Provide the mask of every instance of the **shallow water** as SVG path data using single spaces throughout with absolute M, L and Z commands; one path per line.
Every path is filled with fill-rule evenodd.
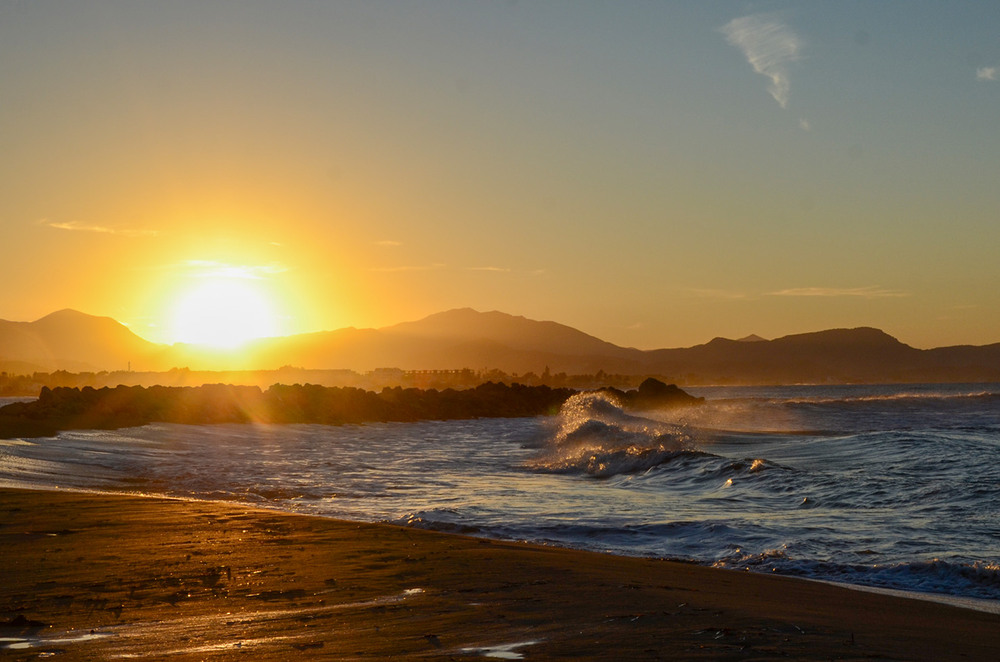
M 699 409 L 630 413 L 601 397 L 577 396 L 558 417 L 340 426 L 152 425 L 117 431 L 73 431 L 52 439 L 0 441 L 0 484 L 124 491 L 246 502 L 291 511 L 367 521 L 386 521 L 429 528 L 629 554 L 676 558 L 717 565 L 880 587 L 1000 600 L 1000 504 L 995 496 L 1000 480 L 1000 385 L 923 385 L 690 389 L 708 400 Z

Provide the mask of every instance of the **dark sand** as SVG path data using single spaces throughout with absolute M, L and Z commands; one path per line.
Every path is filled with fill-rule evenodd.
M 1000 660 L 1000 616 L 794 579 L 512 543 L 502 543 L 381 525 L 358 524 L 208 502 L 0 489 L 0 622 L 0 659 L 231 659 L 472 659 L 487 654 L 528 659 L 675 660 L 849 659 L 938 660 Z

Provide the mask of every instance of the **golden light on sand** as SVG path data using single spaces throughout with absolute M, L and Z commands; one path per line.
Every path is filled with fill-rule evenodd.
M 174 342 L 202 345 L 220 349 L 231 349 L 239 347 L 252 339 L 280 335 L 276 308 L 264 289 L 253 278 L 217 277 L 200 282 L 179 296 L 171 313 L 172 335 Z

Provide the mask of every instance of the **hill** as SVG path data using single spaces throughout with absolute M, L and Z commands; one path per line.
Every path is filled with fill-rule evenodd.
M 466 308 L 438 313 L 418 321 L 403 323 L 379 329 L 349 329 L 266 340 L 252 347 L 262 365 L 278 366 L 286 364 L 325 368 L 343 368 L 366 371 L 381 367 L 392 367 L 407 370 L 448 370 L 494 368 L 512 373 L 541 372 L 547 367 L 553 372 L 592 373 L 600 370 L 640 374 L 642 352 L 617 346 L 558 323 L 536 321 L 495 311 L 482 313 Z
M 379 368 L 414 370 L 496 369 L 511 374 L 540 373 L 594 374 L 659 375 L 682 384 L 985 381 L 1000 381 L 1000 345 L 948 347 L 920 351 L 875 328 L 835 329 L 765 340 L 755 335 L 738 340 L 720 338 L 689 348 L 647 350 L 620 347 L 557 322 L 533 320 L 496 311 L 482 312 L 464 308 L 434 314 L 423 319 L 376 329 L 344 329 L 260 340 L 234 353 L 208 353 L 194 347 L 157 345 L 144 340 L 113 319 L 64 310 L 30 323 L 0 321 L 0 368 L 35 365 L 41 370 L 122 370 L 129 365 L 142 370 L 166 370 L 174 366 L 205 370 L 272 369 L 290 365 L 316 369 L 347 369 L 366 372 Z
M 5 370 L 22 372 L 28 369 L 47 371 L 59 370 L 78 371 L 90 371 L 114 369 L 127 369 L 130 364 L 149 363 L 164 353 L 164 347 L 145 340 L 131 332 L 128 328 L 111 318 L 91 316 L 74 310 L 66 309 L 53 313 L 33 322 L 13 322 L 0 319 L 0 363 Z

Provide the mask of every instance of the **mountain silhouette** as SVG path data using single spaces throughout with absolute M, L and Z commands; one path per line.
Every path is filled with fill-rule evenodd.
M 496 311 L 478 312 L 470 308 L 462 308 L 434 314 L 418 321 L 406 322 L 381 329 L 384 333 L 402 337 L 446 339 L 466 341 L 479 340 L 497 343 L 518 351 L 547 352 L 558 346 L 565 354 L 585 356 L 589 355 L 627 357 L 631 359 L 633 350 L 625 349 L 565 325 L 550 321 L 537 321 Z
M 685 375 L 690 380 L 718 383 L 749 379 L 758 383 L 913 381 L 910 377 L 920 379 L 913 369 L 926 367 L 923 352 L 902 343 L 878 329 L 862 327 L 853 329 L 838 329 L 786 336 L 775 340 L 748 342 L 717 338 L 706 344 L 684 349 L 655 350 L 649 353 L 647 366 L 667 374 Z
M 620 347 L 563 324 L 534 320 L 497 311 L 483 312 L 462 308 L 434 314 L 425 318 L 376 329 L 351 328 L 259 340 L 233 352 L 206 352 L 196 347 L 159 345 L 146 341 L 115 320 L 66 309 L 32 322 L 0 321 L 0 368 L 12 372 L 32 365 L 34 370 L 90 371 L 135 369 L 160 371 L 182 366 L 202 370 L 273 369 L 288 365 L 314 369 L 349 369 L 364 373 L 379 368 L 422 370 L 498 369 L 509 374 L 541 373 L 594 374 L 599 371 L 627 375 L 658 375 L 681 384 L 1000 381 L 1000 343 L 983 346 L 959 346 L 922 350 L 905 344 L 875 328 L 834 329 L 767 340 L 754 335 L 738 340 L 718 338 L 704 344 L 686 348 L 649 350 Z
M 365 371 L 380 367 L 392 367 L 407 370 L 435 369 L 446 370 L 494 368 L 512 373 L 541 372 L 548 366 L 552 372 L 591 373 L 612 367 L 621 372 L 639 372 L 642 352 L 617 346 L 562 324 L 536 321 L 495 311 L 484 313 L 465 308 L 438 313 L 419 320 L 376 329 L 349 329 L 266 340 L 255 344 L 253 350 L 265 365 L 289 364 L 314 367 L 343 368 Z
M 40 370 L 69 370 L 73 371 L 126 370 L 131 362 L 145 362 L 163 352 L 163 347 L 145 340 L 134 334 L 125 326 L 111 318 L 92 316 L 68 308 L 50 314 L 33 322 L 12 322 L 0 319 L 0 364 L 12 363 Z

